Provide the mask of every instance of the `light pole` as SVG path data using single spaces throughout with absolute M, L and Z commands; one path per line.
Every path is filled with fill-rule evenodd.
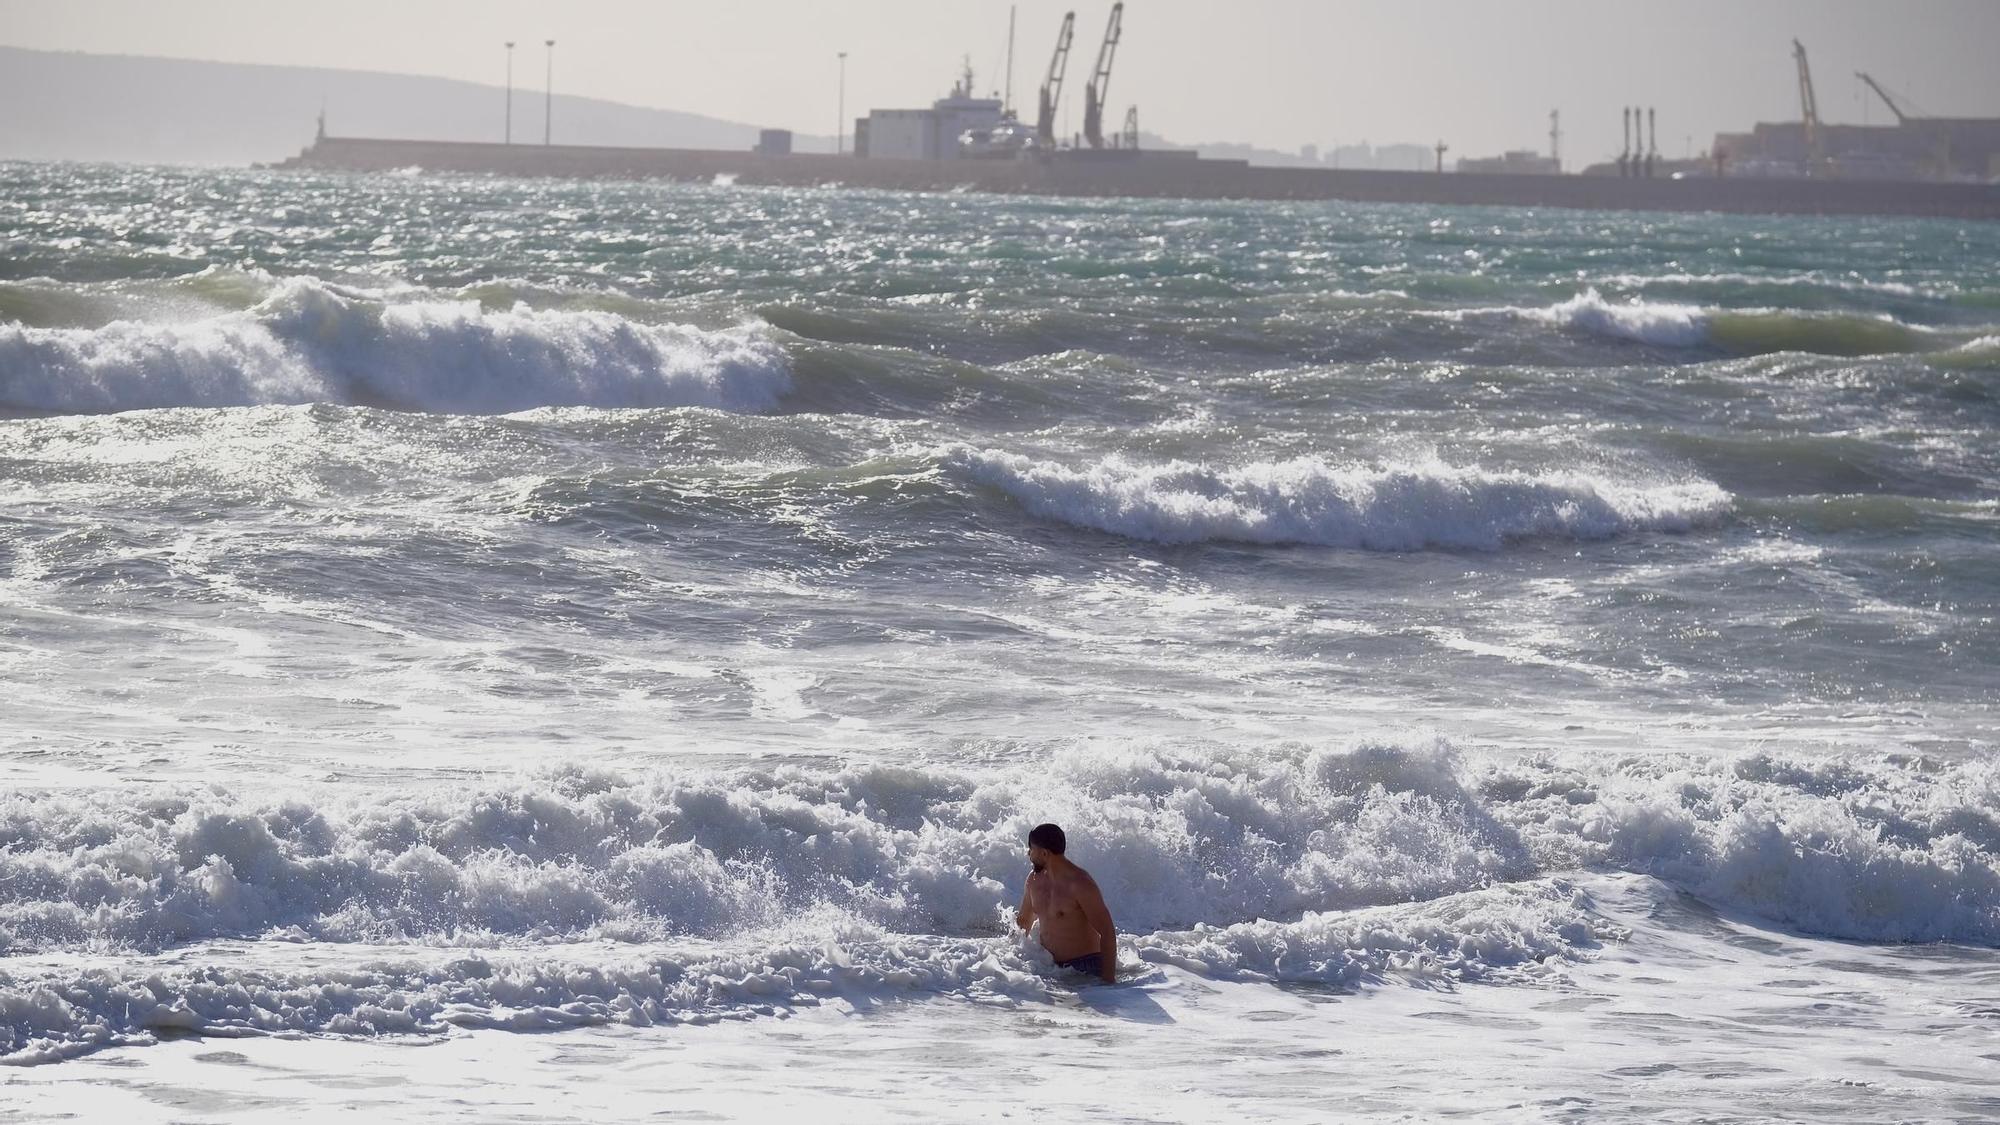
M 545 87 L 545 134 L 544 143 L 547 147 L 551 142 L 552 86 L 552 64 L 554 40 L 549 39 L 544 41 L 547 48 L 547 61 Z
M 506 41 L 505 45 L 507 53 L 506 82 L 505 143 L 511 144 L 512 75 L 512 61 L 515 41 Z
M 845 61 L 849 52 L 843 51 L 838 53 L 839 67 L 839 79 L 837 105 L 837 155 L 844 155 L 845 121 L 844 105 Z

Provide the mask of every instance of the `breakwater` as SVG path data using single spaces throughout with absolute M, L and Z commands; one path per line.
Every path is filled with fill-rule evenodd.
M 1071 196 L 1131 196 L 1201 199 L 1313 200 L 1738 213 L 1916 216 L 1984 220 L 2000 219 L 2000 185 L 1869 181 L 1703 178 L 1655 179 L 1257 167 L 1241 161 L 1201 159 L 1181 152 L 1064 153 L 1050 160 L 906 160 L 806 154 L 774 155 L 720 150 L 524 145 L 334 137 L 323 137 L 279 167 L 384 172 L 414 167 L 428 171 L 557 177 L 710 180 L 720 177 L 751 185 L 812 186 L 835 184 L 892 190 L 985 192 Z

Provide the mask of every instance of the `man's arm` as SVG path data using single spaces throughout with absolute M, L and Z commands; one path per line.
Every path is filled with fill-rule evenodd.
M 1077 899 L 1086 919 L 1100 936 L 1100 978 L 1108 983 L 1116 983 L 1117 945 L 1115 925 L 1111 913 L 1094 881 L 1086 877 Z
M 1016 917 L 1017 926 L 1024 930 L 1030 929 L 1036 917 L 1033 905 L 1032 893 L 1038 875 L 1032 872 L 1026 881 Z

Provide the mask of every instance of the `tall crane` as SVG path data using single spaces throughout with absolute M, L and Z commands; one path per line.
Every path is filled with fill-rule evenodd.
M 1123 0 L 1119 0 L 1111 8 L 1105 36 L 1101 46 L 1092 78 L 1087 82 L 1084 122 L 1084 134 L 1092 149 L 1104 148 L 1104 137 L 1102 132 L 1103 110 L 1107 94 L 1113 60 L 1122 30 Z
M 1915 104 L 1905 95 L 1901 105 L 1894 101 L 1886 89 L 1870 75 L 1864 72 L 1856 72 L 1857 76 L 1875 92 L 1896 118 L 1899 127 L 1908 128 L 1928 137 L 1933 143 L 1931 175 L 1939 179 L 1951 179 L 1954 174 L 1952 150 L 1953 132 L 1949 120 L 1939 120 Z
M 1015 111 L 1012 99 L 1012 86 L 1014 75 L 1014 54 L 1017 6 L 1010 5 L 1009 29 L 1006 56 L 1006 64 L 1002 116 L 1011 119 L 1015 117 Z
M 1895 117 L 1899 125 L 1908 124 L 1909 115 L 1892 100 L 1888 92 L 1869 74 L 1857 71 L 1856 76 L 1875 92 Z
M 1046 152 L 1056 148 L 1055 116 L 1074 33 L 1075 13 L 1071 11 L 1065 14 L 1046 80 L 1040 89 L 1037 134 L 1038 145 Z
M 1793 44 L 1801 98 L 1804 136 L 1808 157 L 1807 174 L 1816 176 L 1824 173 L 1826 166 L 1820 120 L 1806 50 L 1798 39 L 1794 39 Z

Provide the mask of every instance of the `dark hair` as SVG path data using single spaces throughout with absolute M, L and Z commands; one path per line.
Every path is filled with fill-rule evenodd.
M 1066 846 L 1065 834 L 1060 827 L 1052 823 L 1043 823 L 1032 829 L 1028 837 L 1028 842 L 1031 847 L 1040 847 L 1057 855 L 1064 854 Z

